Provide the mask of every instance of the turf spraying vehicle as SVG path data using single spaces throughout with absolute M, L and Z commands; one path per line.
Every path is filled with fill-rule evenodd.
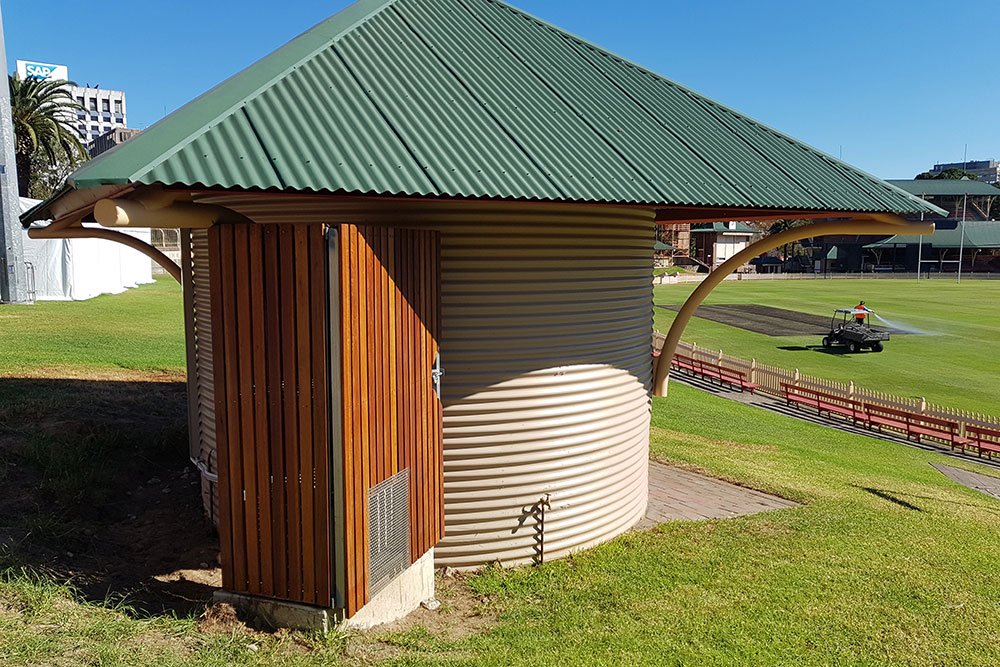
M 835 345 L 845 345 L 849 353 L 856 353 L 863 349 L 870 349 L 874 352 L 881 352 L 884 348 L 884 342 L 890 340 L 890 335 L 888 331 L 871 327 L 867 321 L 867 314 L 875 312 L 866 308 L 836 309 L 831 320 L 831 332 L 821 340 L 824 348 L 829 348 Z

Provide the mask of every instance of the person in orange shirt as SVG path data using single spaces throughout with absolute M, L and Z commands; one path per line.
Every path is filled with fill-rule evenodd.
M 855 320 L 857 324 L 865 324 L 866 317 L 869 310 L 865 305 L 865 303 L 863 300 L 853 309 L 856 311 L 861 311 L 855 313 Z

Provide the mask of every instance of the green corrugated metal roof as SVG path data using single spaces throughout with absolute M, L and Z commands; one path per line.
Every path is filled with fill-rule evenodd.
M 734 223 L 720 222 L 712 223 L 700 223 L 692 224 L 690 231 L 693 233 L 712 232 L 721 233 L 760 234 L 760 230 L 753 229 L 739 222 Z
M 864 246 L 866 248 L 886 248 L 895 245 L 907 245 L 921 242 L 926 246 L 932 246 L 936 248 L 959 248 L 963 226 L 960 222 L 956 229 L 936 229 L 932 235 L 925 236 L 909 235 L 896 235 L 875 243 Z M 1000 221 L 969 221 L 964 224 L 965 239 L 962 245 L 966 248 L 1000 248 Z
M 80 189 L 128 183 L 347 193 L 673 205 L 905 212 L 936 211 L 933 207 L 873 177 L 660 76 L 497 0 L 360 0 L 116 148 L 87 163 L 69 178 L 69 187 Z
M 991 184 L 980 181 L 972 180 L 937 179 L 901 180 L 887 180 L 887 182 L 914 195 L 941 196 L 961 196 L 967 194 L 971 196 L 1000 196 L 1000 188 L 995 187 Z

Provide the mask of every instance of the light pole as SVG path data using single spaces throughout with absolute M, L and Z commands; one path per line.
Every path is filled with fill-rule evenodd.
M 2 221 L 0 233 L 0 302 L 5 303 L 28 303 L 26 268 L 23 257 L 23 229 L 19 221 L 20 209 L 17 186 L 17 178 L 14 145 L 15 140 L 11 115 L 10 90 L 7 80 L 0 85 L 0 217 Z M 2 12 L 0 12 L 0 68 L 5 78 L 8 72 L 4 42 Z

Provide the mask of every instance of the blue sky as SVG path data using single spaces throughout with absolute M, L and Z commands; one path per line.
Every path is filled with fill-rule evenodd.
M 968 143 L 968 159 L 1000 159 L 1000 70 L 996 48 L 1000 25 L 1000 3 L 984 0 L 953 2 L 878 0 L 821 3 L 809 1 L 613 2 L 590 0 L 516 0 L 515 5 L 836 156 L 883 178 L 910 178 L 937 162 L 962 160 L 964 146 Z M 9 70 L 17 58 L 65 64 L 76 82 L 126 90 L 130 126 L 145 127 L 345 6 L 345 1 L 293 0 L 289 2 L 181 0 L 106 5 L 48 0 L 1 0 Z

